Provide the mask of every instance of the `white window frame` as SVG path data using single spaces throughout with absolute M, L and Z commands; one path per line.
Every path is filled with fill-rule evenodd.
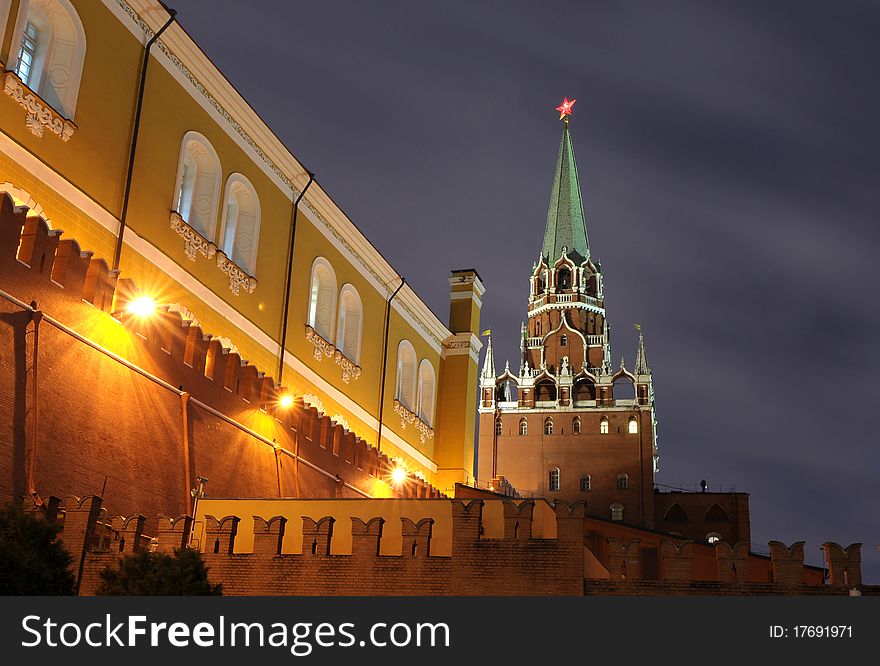
M 85 31 L 78 13 L 69 0 L 21 0 L 18 10 L 10 49 L 8 66 L 14 71 L 18 71 L 18 56 L 26 25 L 32 15 L 37 18 L 32 23 L 39 29 L 41 36 L 27 86 L 39 95 L 66 119 L 74 120 L 84 67 L 87 44 Z M 55 49 L 58 27 L 52 19 L 57 12 L 62 20 L 68 20 L 72 34 L 67 36 L 70 48 L 63 50 Z M 47 89 L 47 76 L 54 68 L 66 74 L 66 82 L 61 92 Z M 65 52 L 69 54 L 69 61 L 65 63 L 56 62 L 55 57 Z M 0 9 L 0 17 L 4 14 L 8 17 L 10 2 L 6 7 Z M 51 98 L 58 94 L 57 101 Z
M 218 244 L 226 256 L 250 276 L 256 276 L 256 265 L 258 252 L 261 220 L 261 207 L 259 197 L 252 183 L 242 173 L 233 173 L 227 178 L 222 210 L 222 216 L 218 238 Z M 253 198 L 254 208 L 253 213 L 255 217 L 253 235 L 253 248 L 247 261 L 240 262 L 240 258 L 234 256 L 235 241 L 239 231 L 238 226 L 241 209 L 237 196 L 233 190 L 236 186 L 244 188 L 249 196 Z M 231 202 L 231 197 L 236 197 L 236 213 L 234 221 L 229 219 L 229 209 Z M 230 230 L 232 234 L 231 239 L 228 238 Z
M 338 301 L 336 329 L 336 348 L 351 361 L 359 366 L 363 333 L 363 322 L 364 318 L 363 303 L 358 290 L 350 283 L 346 283 L 340 290 Z M 358 324 L 353 354 L 346 354 L 346 324 L 349 310 L 346 306 L 346 295 L 354 299 L 358 316 Z
M 310 276 L 308 323 L 320 336 L 329 342 L 333 340 L 336 322 L 337 294 L 337 277 L 331 263 L 325 257 L 319 256 L 313 260 Z M 331 284 L 326 287 L 326 293 L 330 295 L 331 300 L 327 306 L 329 312 L 328 323 L 329 330 L 323 330 L 318 324 L 318 306 L 322 303 L 320 289 L 319 274 L 324 270 L 331 280 Z

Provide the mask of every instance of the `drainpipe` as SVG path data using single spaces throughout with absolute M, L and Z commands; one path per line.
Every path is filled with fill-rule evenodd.
M 189 499 L 192 487 L 191 483 L 190 462 L 190 456 L 189 413 L 188 406 L 190 395 L 188 392 L 181 390 L 180 394 L 181 404 L 182 426 L 183 461 L 184 465 L 184 508 L 189 503 Z
M 31 444 L 28 459 L 28 470 L 27 474 L 28 492 L 33 500 L 35 506 L 42 507 L 44 502 L 37 492 L 35 482 L 35 470 L 39 428 L 38 411 L 38 363 L 39 341 L 39 326 L 43 316 L 42 312 L 36 309 L 36 302 L 32 302 L 31 306 L 33 309 L 31 315 L 33 323 L 33 357 L 31 371 L 31 405 L 32 419 Z
M 383 354 L 382 359 L 379 404 L 377 442 L 376 444 L 377 452 L 381 452 L 381 440 L 383 425 L 383 416 L 387 362 L 388 343 L 391 305 L 392 301 L 403 287 L 405 283 L 405 278 L 400 276 L 401 283 L 391 295 L 386 302 L 386 307 L 383 342 Z
M 298 217 L 298 207 L 300 202 L 314 180 L 314 173 L 308 172 L 308 182 L 295 200 L 293 205 L 288 254 L 285 293 L 283 308 L 281 341 L 280 342 L 279 364 L 277 374 L 276 385 L 282 385 L 286 339 L 287 335 L 289 309 L 295 241 L 295 237 Z
M 151 48 L 165 30 L 174 22 L 176 15 L 176 10 L 166 8 L 169 14 L 169 19 L 153 36 L 146 44 L 140 79 L 132 137 L 122 208 L 116 242 L 112 267 L 113 270 L 118 270 L 121 256 L 124 232 L 126 227 L 127 215 L 133 176 L 133 171 L 145 90 L 146 78 Z

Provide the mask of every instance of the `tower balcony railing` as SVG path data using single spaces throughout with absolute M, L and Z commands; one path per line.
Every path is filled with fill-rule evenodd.
M 532 348 L 540 348 L 543 344 L 543 337 L 530 337 L 526 339 L 526 347 L 531 349 Z
M 605 335 L 586 335 L 587 340 L 587 344 L 592 346 L 594 345 L 598 346 L 600 345 L 604 345 L 605 341 Z
M 583 293 L 573 292 L 571 293 L 561 293 L 557 294 L 551 293 L 545 293 L 532 298 L 530 304 L 530 310 L 534 310 L 547 304 L 586 303 L 598 308 L 602 307 L 600 299 Z

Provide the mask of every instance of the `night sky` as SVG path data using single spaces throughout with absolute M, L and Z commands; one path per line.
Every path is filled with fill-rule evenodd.
M 540 249 L 561 127 L 554 110 L 564 96 L 578 98 L 571 124 L 593 256 L 603 264 L 615 367 L 623 354 L 632 368 L 637 334 L 631 324 L 641 322 L 654 375 L 661 459 L 658 483 L 693 489 L 705 478 L 711 487 L 751 492 L 752 543 L 806 541 L 806 561 L 819 565 L 822 541 L 862 542 L 866 581 L 880 583 L 880 451 L 874 417 L 880 405 L 877 302 L 880 194 L 880 94 L 878 88 L 880 5 L 872 0 L 706 2 L 702 0 L 553 2 L 389 2 L 173 0 L 183 26 L 363 232 L 445 322 L 450 268 L 475 267 L 486 282 L 482 323 L 493 330 L 497 365 L 517 368 L 519 325 L 526 316 L 528 276 Z

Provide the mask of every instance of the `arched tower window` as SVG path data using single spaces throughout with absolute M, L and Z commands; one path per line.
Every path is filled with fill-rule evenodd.
M 241 174 L 232 174 L 227 181 L 221 236 L 222 241 L 221 249 L 232 261 L 250 275 L 255 275 L 261 211 L 258 196 L 250 181 Z
M 581 492 L 587 492 L 591 490 L 591 476 L 588 474 L 581 476 L 580 483 L 580 488 Z
M 705 515 L 705 520 L 710 521 L 727 521 L 729 518 L 727 512 L 717 503 L 710 506 Z
M 427 359 L 423 359 L 419 365 L 418 384 L 418 390 L 419 394 L 418 399 L 418 415 L 421 420 L 429 426 L 433 426 L 435 383 L 435 372 L 433 366 Z
M 560 345 L 563 346 L 567 346 L 568 342 L 568 339 L 566 334 L 562 334 L 560 337 Z
M 405 407 L 411 411 L 415 411 L 416 405 L 416 357 L 414 349 L 411 343 L 406 340 L 402 340 L 399 345 L 398 349 L 396 397 Z
M 78 96 L 86 47 L 86 37 L 80 18 L 69 0 L 23 0 L 20 5 L 18 18 L 11 56 L 16 58 L 14 71 L 25 85 L 36 92 L 61 115 L 73 120 Z
M 528 434 L 528 423 L 526 418 L 521 418 L 519 425 L 519 435 L 523 436 Z
M 628 430 L 629 434 L 638 434 L 638 420 L 634 417 L 630 417 L 628 424 Z
M 577 416 L 573 418 L 572 425 L 572 434 L 581 434 L 581 419 Z
M 554 492 L 560 490 L 561 477 L 559 468 L 552 468 L 549 473 L 549 490 Z
M 202 236 L 212 242 L 215 240 L 216 223 L 221 179 L 221 168 L 219 158 L 211 143 L 199 132 L 187 132 L 183 138 L 179 160 L 177 183 L 174 208 L 186 222 Z
M 617 477 L 617 489 L 624 490 L 628 489 L 628 474 L 619 474 Z
M 551 417 L 547 417 L 544 422 L 544 435 L 553 435 L 553 422 Z
M 611 521 L 623 521 L 624 515 L 624 508 L 622 504 L 618 503 L 613 503 L 610 507 Z
M 363 321 L 363 313 L 362 302 L 358 292 L 352 284 L 345 284 L 340 291 L 338 313 L 336 330 L 337 334 L 336 346 L 347 358 L 358 365 L 360 351 Z
M 499 437 L 502 433 L 502 420 L 499 416 L 495 420 L 495 435 Z
M 688 522 L 689 519 L 687 513 L 681 505 L 677 503 L 673 503 L 668 509 L 665 514 L 663 519 L 669 522 Z
M 308 324 L 323 338 L 329 341 L 333 339 L 334 316 L 335 311 L 337 282 L 335 272 L 328 260 L 322 257 L 318 257 L 313 261 L 311 276 Z
M 711 532 L 706 535 L 706 539 L 709 544 L 714 544 L 722 540 L 721 534 L 715 532 Z
M 558 291 L 568 290 L 571 289 L 571 271 L 567 268 L 561 268 L 557 274 L 557 285 Z
M 607 417 L 603 416 L 600 421 L 600 429 L 599 427 L 600 434 L 609 434 L 609 422 Z

